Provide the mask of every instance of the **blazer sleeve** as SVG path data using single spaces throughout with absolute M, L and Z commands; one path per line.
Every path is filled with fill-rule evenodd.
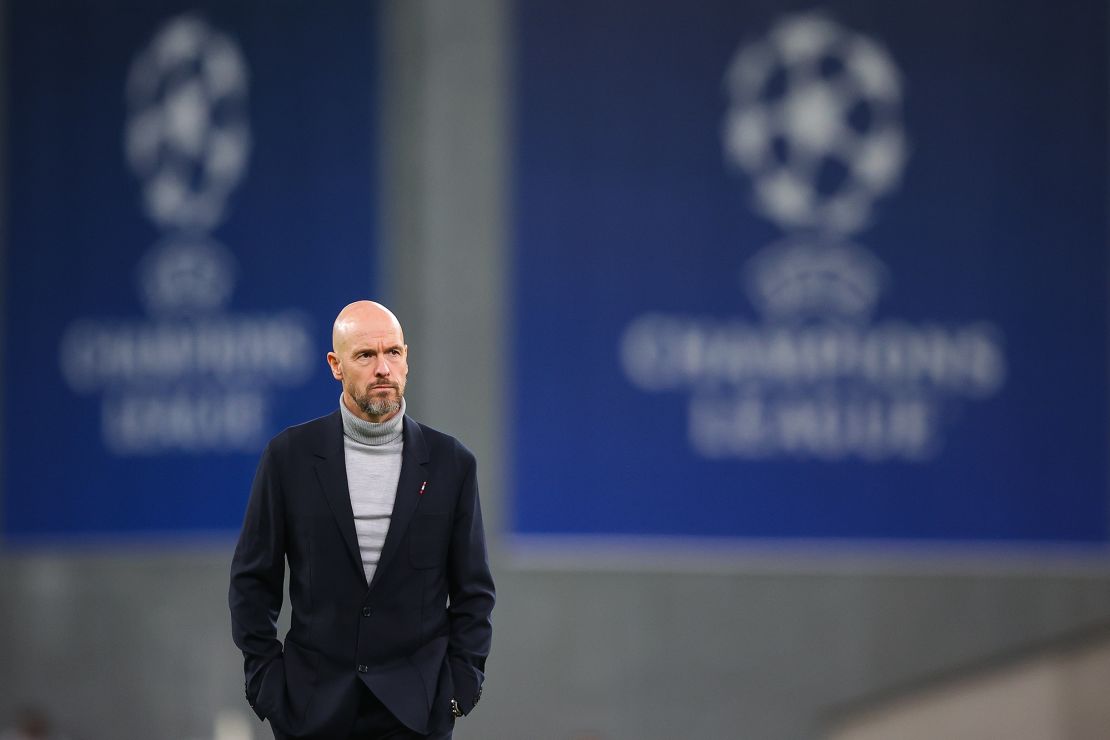
M 494 605 L 495 591 L 489 566 L 477 486 L 476 463 L 472 454 L 463 449 L 463 481 L 455 513 L 448 556 L 449 620 L 450 628 L 448 650 L 448 658 L 455 689 L 455 698 L 462 713 L 469 713 L 480 698 L 486 659 L 490 650 L 492 634 L 491 613 Z
M 277 621 L 283 601 L 285 546 L 285 514 L 274 450 L 276 440 L 270 443 L 263 453 L 254 479 L 239 539 L 232 560 L 229 595 L 233 639 L 244 655 L 245 685 L 247 700 L 261 719 L 265 718 L 268 708 L 256 706 L 265 674 L 276 658 L 280 662 L 283 646 L 277 638 Z

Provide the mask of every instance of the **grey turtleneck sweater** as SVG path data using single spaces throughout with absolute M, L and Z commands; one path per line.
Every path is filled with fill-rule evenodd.
M 360 419 L 349 410 L 341 397 L 340 402 L 344 433 L 345 464 L 356 532 L 367 583 L 372 581 L 390 523 L 401 469 L 403 440 L 402 431 L 405 402 L 402 398 L 400 411 L 384 423 L 374 423 Z

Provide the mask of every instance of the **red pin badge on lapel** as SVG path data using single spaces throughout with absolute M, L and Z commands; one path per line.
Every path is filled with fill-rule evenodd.
M 424 494 L 427 483 L 427 481 L 423 481 L 418 494 L 420 497 Z

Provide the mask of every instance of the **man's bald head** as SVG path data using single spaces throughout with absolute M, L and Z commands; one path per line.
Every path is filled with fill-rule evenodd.
M 407 352 L 402 329 L 395 315 L 385 306 L 369 300 L 360 300 L 343 307 L 333 325 L 333 351 L 328 353 L 327 358 L 334 377 L 343 384 L 343 399 L 349 410 L 365 420 L 381 422 L 391 418 L 400 408 L 407 379 Z
M 396 316 L 385 305 L 369 300 L 361 300 L 350 303 L 340 311 L 333 325 L 332 335 L 333 351 L 337 354 L 341 354 L 340 345 L 348 346 L 352 336 L 369 331 L 373 333 L 383 333 L 395 330 L 401 343 L 404 344 L 403 330 Z

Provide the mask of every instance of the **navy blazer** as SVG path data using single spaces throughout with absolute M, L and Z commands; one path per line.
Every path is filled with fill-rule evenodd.
M 450 728 L 452 697 L 466 714 L 479 699 L 492 635 L 491 615 L 495 594 L 486 552 L 473 455 L 455 438 L 403 417 L 403 457 L 392 518 L 372 583 L 366 582 L 356 534 L 346 474 L 341 412 L 284 430 L 267 445 L 258 467 L 232 564 L 229 597 L 234 641 L 244 654 L 247 699 L 260 718 L 268 718 L 278 737 L 331 738 L 350 731 L 358 706 L 360 680 L 407 726 L 419 733 Z M 289 565 L 291 625 L 283 643 L 277 639 L 276 624 L 282 603 L 286 560 Z

